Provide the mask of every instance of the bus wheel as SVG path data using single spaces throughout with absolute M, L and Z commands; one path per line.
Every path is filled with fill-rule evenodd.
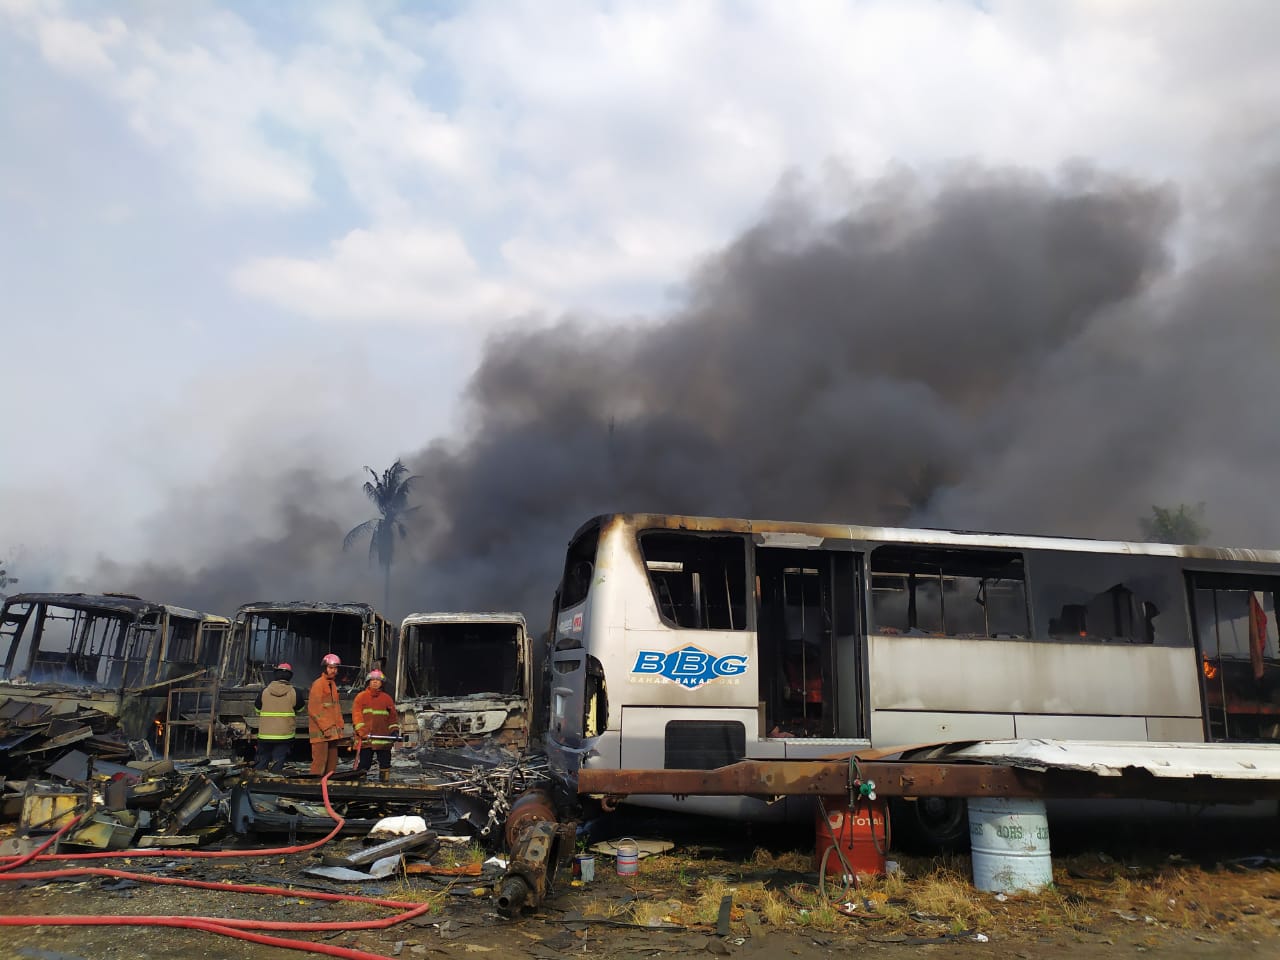
M 927 797 L 910 800 L 894 800 L 890 809 L 895 839 L 899 839 L 904 849 L 921 853 L 962 852 L 969 847 L 969 836 L 966 799 Z

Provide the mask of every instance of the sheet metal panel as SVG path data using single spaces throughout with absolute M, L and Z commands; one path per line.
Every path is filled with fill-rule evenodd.
M 1114 742 L 1043 739 L 1022 739 L 961 745 L 954 744 L 928 749 L 927 754 L 931 760 L 973 760 L 1034 770 L 1070 770 L 1091 772 L 1101 776 L 1120 776 L 1127 770 L 1139 769 L 1159 778 L 1209 777 L 1236 780 L 1280 780 L 1280 744 L 1258 744 Z

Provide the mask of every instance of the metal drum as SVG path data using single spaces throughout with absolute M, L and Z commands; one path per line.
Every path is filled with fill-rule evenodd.
M 616 871 L 618 876 L 635 876 L 638 871 L 639 848 L 637 843 L 629 838 L 618 841 L 616 848 Z
M 1053 881 L 1047 818 L 1043 800 L 1015 798 L 969 798 L 968 805 L 974 885 L 980 890 L 994 892 L 1038 891 Z

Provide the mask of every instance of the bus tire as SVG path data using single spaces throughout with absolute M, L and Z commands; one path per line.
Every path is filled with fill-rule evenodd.
M 969 846 L 969 834 L 966 799 L 927 797 L 891 801 L 891 820 L 895 838 L 905 851 L 924 854 L 965 852 Z

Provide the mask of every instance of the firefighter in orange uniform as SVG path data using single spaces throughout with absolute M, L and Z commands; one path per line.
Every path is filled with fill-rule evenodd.
M 399 737 L 400 729 L 397 709 L 392 697 L 383 688 L 385 677 L 381 670 L 374 669 L 367 675 L 367 687 L 356 696 L 353 707 L 353 720 L 358 756 L 356 770 L 367 776 L 376 753 L 379 766 L 379 775 L 381 782 L 386 783 L 390 781 L 390 761 L 392 741 Z
M 312 757 L 310 772 L 315 776 L 333 772 L 337 769 L 339 743 L 344 731 L 344 721 L 341 708 L 340 696 L 336 681 L 340 659 L 337 655 L 331 653 L 322 658 L 323 672 L 312 685 L 307 704 Z

